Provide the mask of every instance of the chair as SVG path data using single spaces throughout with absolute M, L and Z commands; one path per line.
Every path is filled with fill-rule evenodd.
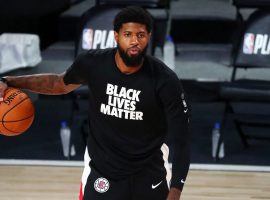
M 270 139 L 270 137 L 265 137 L 253 135 L 253 136 L 244 133 L 243 126 L 256 127 L 270 127 L 270 113 L 237 113 L 232 104 L 236 102 L 247 103 L 263 103 L 270 104 L 270 77 L 266 80 L 254 80 L 246 78 L 239 78 L 237 72 L 241 69 L 260 69 L 265 70 L 266 68 L 270 68 L 269 55 L 270 57 L 270 9 L 269 11 L 270 1 L 256 1 L 246 0 L 244 1 L 236 0 L 233 2 L 239 9 L 245 7 L 262 8 L 254 11 L 246 21 L 242 19 L 242 27 L 239 32 L 240 34 L 240 40 L 236 43 L 232 57 L 232 64 L 233 68 L 231 76 L 231 81 L 222 85 L 219 90 L 220 99 L 225 102 L 225 108 L 224 110 L 221 128 L 221 135 L 216 153 L 216 159 L 218 159 L 218 153 L 225 133 L 226 125 L 229 117 L 231 116 L 235 125 L 244 147 L 249 147 L 248 139 Z M 262 2 L 268 3 L 262 7 Z M 241 2 L 245 3 L 242 6 Z M 256 7 L 256 2 L 259 3 Z
M 268 6 L 269 8 L 270 4 L 270 1 L 268 0 L 234 0 L 232 1 L 233 5 L 237 7 L 237 9 L 244 8 L 264 8 Z

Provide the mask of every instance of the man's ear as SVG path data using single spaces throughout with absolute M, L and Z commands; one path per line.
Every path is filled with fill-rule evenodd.
M 114 31 L 114 37 L 117 44 L 119 41 L 119 36 L 118 32 Z

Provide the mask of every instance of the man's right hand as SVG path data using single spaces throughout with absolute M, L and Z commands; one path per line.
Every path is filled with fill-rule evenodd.
M 8 87 L 7 84 L 1 81 L 0 82 L 0 102 L 4 101 L 3 100 L 4 95 L 5 91 L 7 88 Z

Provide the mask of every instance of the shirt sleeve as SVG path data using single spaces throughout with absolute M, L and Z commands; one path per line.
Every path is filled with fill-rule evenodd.
M 164 82 L 161 86 L 159 94 L 163 105 L 165 110 L 168 126 L 168 137 L 170 142 L 170 146 L 172 151 L 172 172 L 171 187 L 175 187 L 182 190 L 188 173 L 190 162 L 190 142 L 189 119 L 190 116 L 189 111 L 189 107 L 186 100 L 182 85 L 179 79 L 176 76 L 171 79 Z
M 88 80 L 89 71 L 89 67 L 87 67 L 91 65 L 91 59 L 89 59 L 89 57 L 86 53 L 82 53 L 77 57 L 73 63 L 66 71 L 64 78 L 63 77 L 64 82 L 66 85 L 71 84 L 87 84 Z

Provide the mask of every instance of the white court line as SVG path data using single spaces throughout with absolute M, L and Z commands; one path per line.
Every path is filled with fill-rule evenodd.
M 14 159 L 0 159 L 0 165 L 13 165 L 30 166 L 51 166 L 68 167 L 82 167 L 84 166 L 84 162 L 82 161 L 68 161 L 50 160 L 32 160 Z
M 13 166 L 11 165 L 28 166 L 49 166 L 70 167 L 83 167 L 85 162 L 81 161 L 68 161 L 48 160 L 35 160 L 5 159 L 0 159 L 0 165 L 6 165 Z M 227 165 L 221 164 L 191 164 L 190 167 L 191 170 L 202 170 L 223 171 L 243 171 L 266 172 L 270 172 L 270 166 L 259 166 L 239 165 L 233 165 L 225 164 Z M 171 169 L 171 165 L 170 163 L 170 167 Z
M 249 172 L 247 171 L 254 172 L 270 172 L 270 166 L 260 166 L 242 165 L 233 165 L 225 164 L 227 165 L 221 164 L 191 164 L 190 169 L 197 170 L 204 170 L 221 171 L 242 171 Z

